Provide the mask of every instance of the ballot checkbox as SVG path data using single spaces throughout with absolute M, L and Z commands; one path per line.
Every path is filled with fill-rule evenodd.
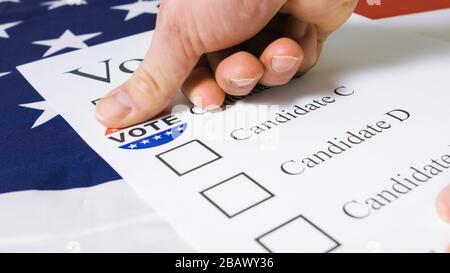
M 201 195 L 203 196 L 218 209 L 228 217 L 231 218 L 240 214 L 266 201 L 275 196 L 272 193 L 259 184 L 245 173 L 240 173 L 200 192 Z
M 256 240 L 263 248 L 272 253 L 297 253 L 308 252 L 325 253 L 333 251 L 340 246 L 340 243 L 302 215 L 300 215 L 278 226 L 259 237 Z
M 156 156 L 158 159 L 179 176 L 181 176 L 203 167 L 213 162 L 222 158 L 222 156 L 217 153 L 199 140 L 193 140 L 173 148 L 157 155 Z

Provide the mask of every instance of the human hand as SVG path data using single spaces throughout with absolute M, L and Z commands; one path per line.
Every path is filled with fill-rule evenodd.
M 96 114 L 99 121 L 104 125 L 111 128 L 121 128 L 150 119 L 167 107 L 180 87 L 188 99 L 196 105 L 207 109 L 220 106 L 224 102 L 225 93 L 240 96 L 248 94 L 258 82 L 268 86 L 276 86 L 285 84 L 294 76 L 303 74 L 311 68 L 317 61 L 326 38 L 346 21 L 352 13 L 357 4 L 357 0 L 190 0 L 186 1 L 164 0 L 161 4 L 151 45 L 144 59 L 130 79 L 106 95 L 96 106 Z
M 436 208 L 439 215 L 443 220 L 450 224 L 450 185 L 448 185 L 438 196 L 436 203 Z M 450 253 L 450 243 L 447 250 L 448 253 Z
M 449 223 L 450 223 L 450 185 L 448 185 L 438 196 L 436 203 L 436 207 L 439 215 L 443 220 Z

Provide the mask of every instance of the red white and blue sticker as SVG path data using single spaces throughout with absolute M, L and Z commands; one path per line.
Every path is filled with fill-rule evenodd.
M 164 117 L 134 126 L 129 128 L 121 129 L 107 129 L 105 133 L 107 140 L 117 145 L 118 148 L 128 150 L 141 150 L 160 146 L 171 142 L 179 137 L 186 131 L 187 123 L 172 115 Z

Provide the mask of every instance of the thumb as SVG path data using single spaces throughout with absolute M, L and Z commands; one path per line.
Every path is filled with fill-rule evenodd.
M 158 114 L 168 105 L 200 58 L 204 51 L 198 38 L 198 34 L 190 28 L 188 23 L 190 18 L 188 1 L 162 1 L 151 46 L 144 59 L 130 79 L 110 92 L 97 103 L 96 110 L 97 119 L 104 125 L 110 128 L 121 128 L 144 121 Z

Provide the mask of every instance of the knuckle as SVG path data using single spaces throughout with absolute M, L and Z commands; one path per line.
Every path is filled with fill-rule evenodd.
M 188 1 L 170 0 L 172 1 L 165 1 L 165 3 L 161 5 L 162 9 L 160 12 L 157 27 L 160 27 L 162 32 L 169 36 L 175 43 L 179 43 L 184 51 L 185 56 L 190 57 L 196 57 L 202 54 L 204 47 L 198 31 L 197 21 L 194 16 L 192 4 Z
M 136 70 L 131 79 L 132 87 L 132 91 L 137 92 L 141 95 L 143 95 L 153 101 L 158 101 L 164 98 L 164 92 L 162 92 L 161 88 L 155 78 L 149 70 L 145 64 L 141 63 L 138 69 Z
M 182 17 L 187 13 L 183 11 L 186 9 L 184 2 L 180 2 L 180 5 L 176 6 L 174 1 L 165 1 L 161 3 L 156 26 L 156 28 L 161 28 L 162 31 L 168 32 L 172 35 L 179 35 L 183 33 L 182 27 L 182 23 L 180 21 L 185 20 Z
M 257 2 L 259 1 L 249 0 L 239 0 L 241 1 L 237 1 L 237 5 L 236 8 L 240 18 L 245 17 L 243 18 L 252 17 L 258 12 L 259 8 L 261 5 L 262 4 Z

